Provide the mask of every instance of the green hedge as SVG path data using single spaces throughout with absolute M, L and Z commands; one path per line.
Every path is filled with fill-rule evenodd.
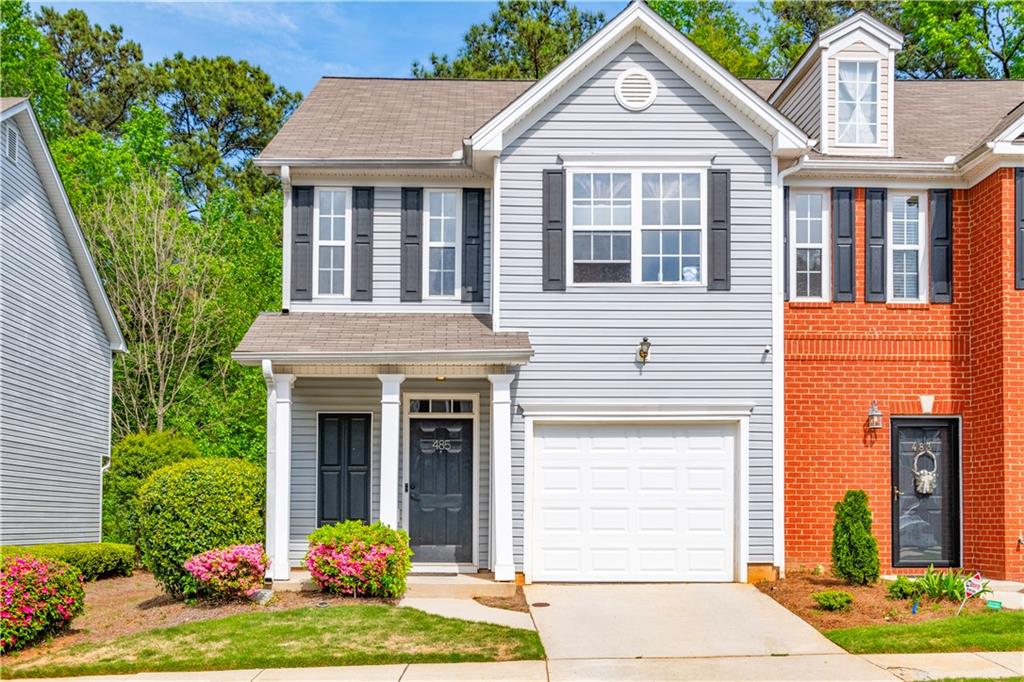
M 196 579 L 184 567 L 184 562 L 193 556 L 212 549 L 262 542 L 264 534 L 264 471 L 258 466 L 233 458 L 203 458 L 187 460 L 158 470 L 149 477 L 138 491 L 139 547 L 143 563 L 171 596 L 181 597 L 196 594 Z
M 5 557 L 26 554 L 45 559 L 63 561 L 78 569 L 86 581 L 92 581 L 102 578 L 117 576 L 131 576 L 136 564 L 134 545 L 101 542 L 99 543 L 45 544 L 25 546 L 8 546 L 0 547 L 0 556 Z

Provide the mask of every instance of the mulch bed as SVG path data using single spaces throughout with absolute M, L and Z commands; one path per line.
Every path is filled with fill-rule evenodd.
M 526 600 L 522 586 L 517 586 L 515 595 L 510 597 L 490 597 L 486 596 L 474 597 L 475 601 L 485 606 L 519 612 L 529 613 L 529 606 Z
M 917 614 L 911 614 L 912 601 L 891 600 L 887 596 L 885 580 L 866 586 L 853 586 L 832 577 L 805 572 L 789 572 L 785 579 L 758 583 L 757 588 L 784 606 L 820 631 L 859 626 L 917 622 L 954 616 L 960 604 L 947 601 L 933 602 L 924 597 L 919 604 Z M 853 603 L 847 611 L 831 612 L 821 610 L 810 595 L 821 590 L 843 590 L 853 595 Z M 971 599 L 964 608 L 964 613 L 984 610 L 984 600 Z

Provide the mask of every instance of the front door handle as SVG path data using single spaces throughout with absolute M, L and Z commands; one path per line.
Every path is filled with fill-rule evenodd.
M 900 496 L 904 494 L 899 490 L 898 486 L 893 485 L 893 498 L 894 500 L 898 500 Z

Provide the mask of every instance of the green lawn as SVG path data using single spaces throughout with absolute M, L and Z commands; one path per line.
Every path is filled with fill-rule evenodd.
M 321 666 L 520 660 L 541 659 L 545 653 L 536 632 L 440 617 L 409 608 L 368 604 L 319 608 L 313 607 L 275 612 L 254 612 L 129 635 L 102 643 L 82 644 L 19 663 L 16 656 L 3 662 L 2 677 L 48 677 L 142 672 Z
M 916 623 L 858 627 L 834 630 L 825 633 L 828 638 L 849 652 L 857 654 L 876 653 L 924 653 L 970 651 L 1013 651 L 1024 650 L 1024 611 L 1001 611 L 975 614 Z

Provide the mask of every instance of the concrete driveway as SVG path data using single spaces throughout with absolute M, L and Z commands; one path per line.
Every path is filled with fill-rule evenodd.
M 619 584 L 585 585 L 546 584 L 526 586 L 526 597 L 549 659 L 614 659 L 845 654 L 843 650 L 829 641 L 808 624 L 750 585 L 740 584 Z

